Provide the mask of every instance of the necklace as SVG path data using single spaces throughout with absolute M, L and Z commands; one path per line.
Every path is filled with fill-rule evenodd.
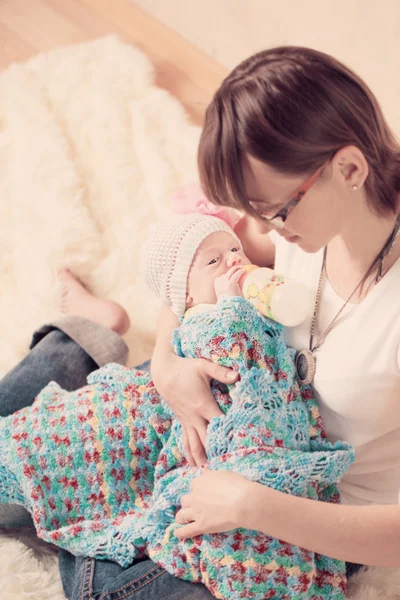
M 381 250 L 356 287 L 347 299 L 323 332 L 318 337 L 314 344 L 314 339 L 315 329 L 319 311 L 322 286 L 326 265 L 327 247 L 324 248 L 323 260 L 320 274 L 315 303 L 313 317 L 311 325 L 309 347 L 298 352 L 296 356 L 296 368 L 297 376 L 301 384 L 307 385 L 313 382 L 316 370 L 316 359 L 315 354 L 325 340 L 326 337 L 336 324 L 339 318 L 354 295 L 366 281 L 378 263 L 377 272 L 375 276 L 375 284 L 379 282 L 383 275 L 383 261 L 392 251 L 400 231 L 400 214 L 399 214 L 392 232 Z

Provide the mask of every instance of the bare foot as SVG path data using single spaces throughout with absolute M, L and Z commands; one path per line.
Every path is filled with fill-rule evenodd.
M 128 330 L 130 326 L 130 321 L 126 312 L 121 305 L 111 301 L 102 300 L 91 294 L 77 278 L 73 275 L 69 269 L 65 268 L 58 272 L 58 278 L 61 285 L 61 293 L 60 308 L 61 312 L 86 318 L 98 323 L 109 329 L 113 330 L 120 335 L 124 335 Z

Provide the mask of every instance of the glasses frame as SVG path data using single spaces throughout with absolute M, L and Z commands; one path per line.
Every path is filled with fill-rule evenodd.
M 254 208 L 254 209 L 262 220 L 268 223 L 277 229 L 283 229 L 286 221 L 289 215 L 292 211 L 299 203 L 304 196 L 311 188 L 315 183 L 323 170 L 329 162 L 329 160 L 320 167 L 304 182 L 299 186 L 293 194 L 290 200 L 271 217 L 264 216 L 261 209 Z

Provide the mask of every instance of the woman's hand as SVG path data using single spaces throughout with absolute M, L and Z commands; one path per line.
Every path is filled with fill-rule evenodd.
M 214 379 L 226 384 L 234 383 L 238 376 L 236 372 L 232 370 L 203 359 L 180 358 L 170 351 L 167 356 L 167 362 L 163 361 L 162 369 L 152 367 L 152 375 L 154 383 L 158 391 L 174 413 L 182 425 L 183 429 L 183 444 L 186 458 L 191 466 L 199 466 L 207 462 L 207 457 L 205 452 L 207 431 L 207 427 L 212 418 L 223 414 L 210 390 L 210 380 Z
M 290 495 L 249 480 L 237 473 L 226 471 L 212 471 L 204 469 L 203 474 L 192 481 L 190 494 L 181 498 L 182 509 L 176 514 L 176 521 L 185 526 L 175 529 L 175 535 L 179 538 L 194 537 L 201 534 L 222 532 L 238 528 L 254 530 L 296 546 L 337 559 L 361 564 L 399 568 L 400 510 L 400 505 L 371 505 L 365 506 L 328 503 Z
M 241 242 L 245 253 L 249 260 L 254 264 L 261 267 L 273 267 L 275 258 L 275 247 L 268 233 L 274 228 L 265 221 L 258 220 L 248 215 L 244 215 L 235 225 L 234 230 Z
M 201 534 L 223 532 L 238 528 L 243 526 L 243 520 L 242 515 L 252 482 L 240 474 L 229 471 L 213 471 L 204 469 L 202 474 L 191 482 L 191 493 L 182 497 L 181 502 L 181 507 L 176 516 L 176 521 L 185 525 L 174 532 L 177 538 L 193 537 Z

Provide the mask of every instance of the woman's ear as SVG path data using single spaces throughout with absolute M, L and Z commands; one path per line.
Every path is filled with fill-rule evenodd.
M 341 178 L 348 191 L 354 191 L 361 188 L 364 184 L 369 172 L 369 167 L 366 159 L 362 151 L 355 146 L 345 146 L 338 151 L 332 160 L 332 164 L 333 168 Z

